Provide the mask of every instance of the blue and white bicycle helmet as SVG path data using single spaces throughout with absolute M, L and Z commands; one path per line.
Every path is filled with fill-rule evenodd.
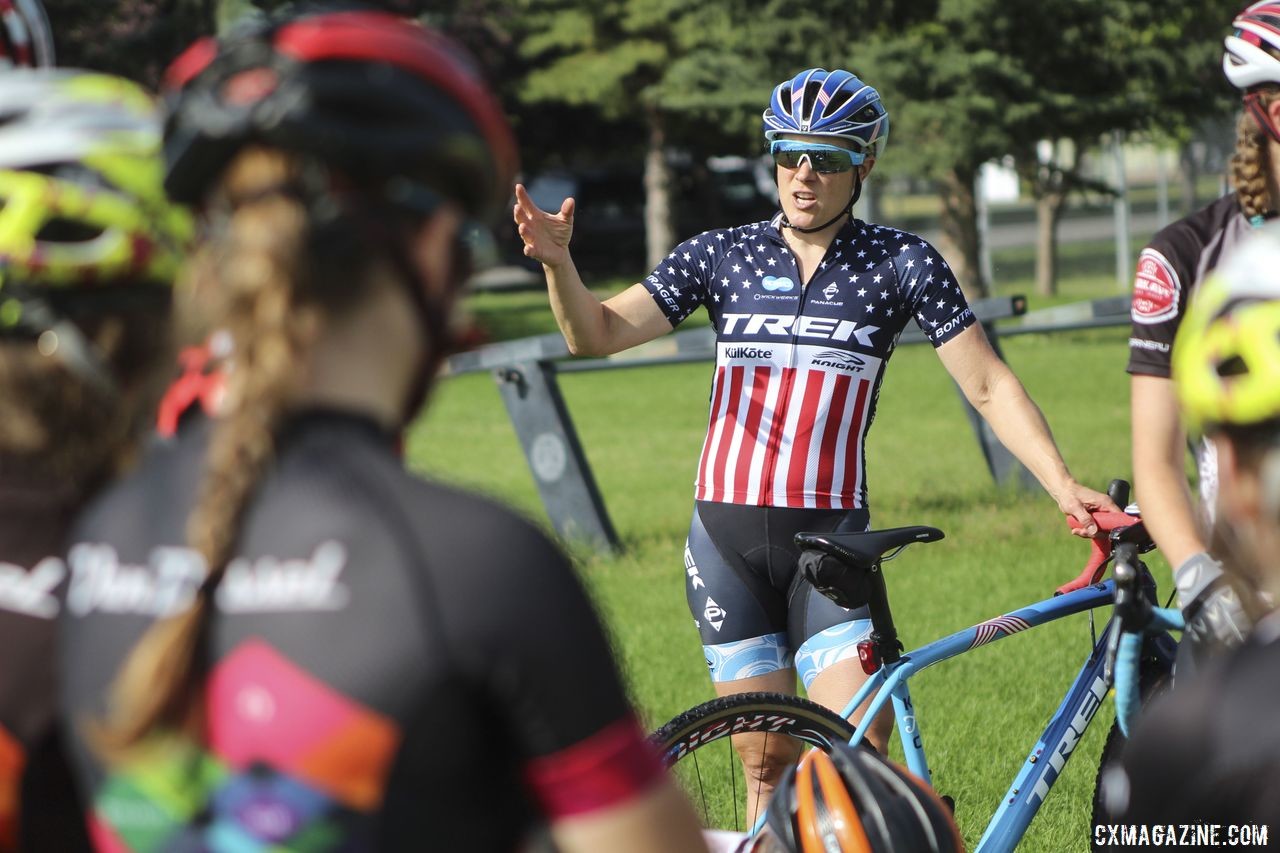
M 813 68 L 801 72 L 791 79 L 780 84 L 773 90 L 770 105 L 763 113 L 764 135 L 770 141 L 784 133 L 837 137 L 855 142 L 871 156 L 878 157 L 882 154 L 889 134 L 889 117 L 876 90 L 848 71 Z

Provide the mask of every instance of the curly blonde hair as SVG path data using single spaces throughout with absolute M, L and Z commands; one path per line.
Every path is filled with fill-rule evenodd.
M 1244 215 L 1251 219 L 1256 216 L 1266 216 L 1276 210 L 1275 200 L 1271 196 L 1269 181 L 1271 165 L 1269 161 L 1267 141 L 1270 137 L 1253 116 L 1250 110 L 1245 109 L 1238 120 L 1235 151 L 1230 162 L 1230 175 L 1231 183 L 1237 194 Z M 1280 88 L 1269 86 L 1261 89 L 1258 94 L 1259 106 L 1265 109 L 1280 96 Z

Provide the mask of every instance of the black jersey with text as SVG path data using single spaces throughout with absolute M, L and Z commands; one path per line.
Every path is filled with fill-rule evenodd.
M 487 500 L 417 479 L 404 471 L 391 437 L 363 417 L 317 410 L 294 419 L 280 434 L 276 458 L 247 509 L 236 551 L 216 592 L 204 702 L 206 733 L 201 743 L 144 742 L 130 761 L 104 764 L 92 746 L 88 725 L 105 714 L 104 696 L 120 664 L 153 619 L 186 608 L 206 573 L 201 558 L 181 544 L 202 473 L 210 423 L 199 417 L 93 505 L 78 524 L 67 560 L 63 694 L 95 843 L 103 850 L 282 849 L 320 850 L 425 849 L 482 851 L 514 849 L 534 824 L 621 804 L 651 787 L 660 773 L 625 699 L 603 632 L 569 564 L 542 533 Z

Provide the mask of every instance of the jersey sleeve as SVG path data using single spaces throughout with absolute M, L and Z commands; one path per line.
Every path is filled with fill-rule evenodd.
M 710 289 L 709 283 L 729 242 L 722 230 L 705 232 L 681 243 L 642 282 L 673 327 L 677 326 L 708 300 Z
M 628 801 L 650 789 L 662 776 L 662 770 L 629 705 L 606 635 L 575 573 L 559 550 L 533 527 L 504 513 L 500 537 L 489 536 L 499 542 L 471 560 L 458 613 L 465 611 L 467 620 L 454 623 L 455 649 L 469 679 L 482 685 L 502 721 L 522 766 L 525 786 L 547 820 L 585 814 Z
M 927 338 L 936 348 L 947 342 L 977 321 L 949 265 L 937 250 L 927 242 L 913 235 L 904 235 L 895 258 L 904 301 Z
M 1129 341 L 1130 355 L 1127 369 L 1128 373 L 1168 378 L 1171 374 L 1171 350 L 1182 317 L 1185 300 L 1183 274 L 1158 246 L 1150 245 L 1140 253 L 1134 280 L 1131 307 L 1131 336 Z

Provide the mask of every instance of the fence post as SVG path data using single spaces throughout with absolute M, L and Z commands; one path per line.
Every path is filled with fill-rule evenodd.
M 1116 235 L 1116 271 L 1118 287 L 1121 292 L 1126 292 L 1131 286 L 1133 267 L 1130 257 L 1130 229 L 1127 178 L 1124 155 L 1124 133 L 1118 130 L 1113 133 L 1112 147 L 1114 166 L 1116 195 L 1113 203 Z
M 496 368 L 493 372 L 499 391 L 521 444 L 544 506 L 559 536 L 567 540 L 585 541 L 599 552 L 610 554 L 620 551 L 620 544 L 558 385 L 555 364 L 549 361 L 538 360 L 519 362 Z

